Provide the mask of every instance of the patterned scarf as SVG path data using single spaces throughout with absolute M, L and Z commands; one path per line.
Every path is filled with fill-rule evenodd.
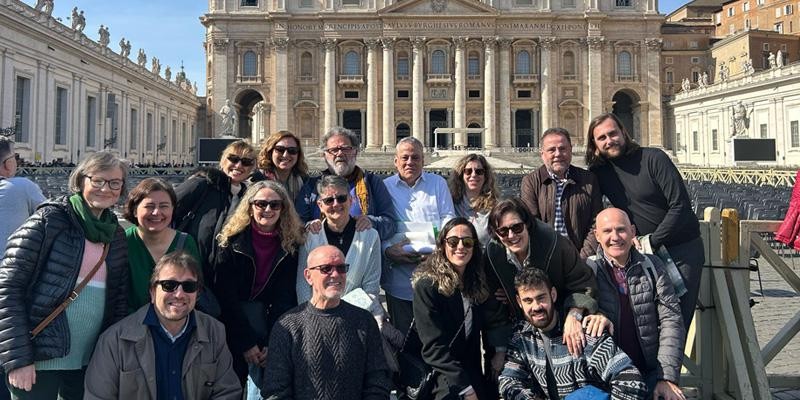
M 355 183 L 355 191 L 359 201 L 360 207 L 361 205 L 362 215 L 368 215 L 368 194 L 367 185 L 364 172 L 357 166 L 355 166 L 353 171 L 348 178 L 348 180 Z

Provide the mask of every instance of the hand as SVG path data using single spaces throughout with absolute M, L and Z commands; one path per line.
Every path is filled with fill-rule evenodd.
M 607 329 L 610 335 L 613 335 L 613 323 L 607 318 L 601 314 L 595 314 L 593 315 L 588 315 L 583 318 L 582 325 L 588 335 L 595 337 L 598 337 L 602 335 L 603 331 Z
M 36 381 L 36 375 L 35 366 L 32 364 L 30 365 L 12 370 L 8 374 L 8 381 L 11 386 L 27 391 L 31 391 L 32 387 Z
M 249 364 L 258 365 L 263 367 L 265 364 L 267 352 L 267 348 L 265 346 L 263 350 L 259 350 L 258 346 L 253 346 L 248 350 L 244 352 L 244 357 L 245 361 Z
M 632 243 L 635 248 L 639 251 L 643 250 L 642 249 L 642 247 L 641 242 L 640 242 L 638 237 L 637 236 L 634 236 L 633 240 L 632 238 Z
M 675 384 L 669 381 L 662 380 L 657 382 L 655 389 L 654 387 L 653 398 L 655 400 L 659 400 L 660 398 L 664 400 L 684 400 L 686 399 L 681 389 Z
M 577 309 L 572 309 L 567 316 L 564 325 L 563 342 L 567 347 L 570 354 L 577 358 L 582 354 L 583 347 L 585 346 L 585 338 L 581 324 L 572 314 L 572 311 Z
M 503 369 L 505 361 L 505 352 L 496 352 L 493 356 L 490 361 L 492 378 L 496 382 L 498 378 Z
M 425 260 L 425 256 L 420 254 L 417 252 L 406 252 L 403 248 L 404 245 L 411 242 L 407 239 L 389 247 L 385 250 L 385 254 L 392 262 L 400 264 L 416 264 Z
M 312 234 L 316 234 L 320 232 L 322 228 L 322 223 L 320 219 L 316 219 L 306 223 L 305 227 L 306 231 L 312 233 Z
M 463 396 L 463 399 L 466 400 L 479 400 L 475 391 L 472 391 L 472 392 Z
M 501 287 L 502 288 L 498 288 L 494 294 L 495 297 L 497 301 L 507 305 L 508 303 L 509 305 L 509 300 L 507 295 L 504 289 Z
M 370 219 L 365 215 L 362 215 L 355 218 L 356 222 L 355 229 L 360 232 L 372 228 L 372 223 Z

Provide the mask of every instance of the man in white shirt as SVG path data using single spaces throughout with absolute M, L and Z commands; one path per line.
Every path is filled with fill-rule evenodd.
M 456 216 L 451 196 L 445 179 L 435 174 L 423 172 L 424 161 L 423 144 L 415 138 L 407 137 L 400 140 L 396 147 L 395 163 L 398 173 L 385 179 L 384 183 L 391 197 L 395 213 L 400 222 L 428 222 L 432 224 L 435 232 L 448 220 Z M 386 294 L 388 310 L 393 325 L 402 332 L 407 332 L 413 317 L 412 304 L 413 295 L 410 278 L 418 264 L 425 260 L 425 255 L 415 251 L 405 251 L 402 246 L 409 242 L 400 233 L 393 238 L 383 242 L 384 253 L 386 257 L 381 282 Z
M 5 251 L 6 244 L 9 237 L 35 210 L 37 206 L 45 200 L 41 190 L 34 182 L 22 177 L 15 177 L 17 169 L 17 163 L 12 140 L 5 137 L 0 136 L 0 221 L 4 221 L 0 226 L 0 254 Z

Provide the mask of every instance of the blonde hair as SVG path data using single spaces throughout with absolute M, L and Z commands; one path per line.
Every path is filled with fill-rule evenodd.
M 237 140 L 227 145 L 220 156 L 219 167 L 221 169 L 223 164 L 227 157 L 231 154 L 241 155 L 243 157 L 251 158 L 256 159 L 256 150 L 248 141 L 244 140 Z
M 228 247 L 231 237 L 242 232 L 251 224 L 252 218 L 250 211 L 251 207 L 251 202 L 259 191 L 266 188 L 271 190 L 278 194 L 282 202 L 282 206 L 278 222 L 278 227 L 280 231 L 281 247 L 288 253 L 294 253 L 305 240 L 304 233 L 304 228 L 288 194 L 285 188 L 279 183 L 272 181 L 259 181 L 249 187 L 240 201 L 233 214 L 217 236 L 217 240 L 220 247 Z
M 488 162 L 485 157 L 479 154 L 472 153 L 461 158 L 456 164 L 451 173 L 448 184 L 454 204 L 459 204 L 466 194 L 466 187 L 463 174 L 467 164 L 473 161 L 478 162 L 484 170 L 484 182 L 480 190 L 480 194 L 472 200 L 470 207 L 479 212 L 487 212 L 491 210 L 497 202 L 499 190 L 496 184 L 494 170 Z

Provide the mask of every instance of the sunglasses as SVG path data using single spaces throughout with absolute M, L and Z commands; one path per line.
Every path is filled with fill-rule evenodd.
M 307 268 L 310 270 L 319 270 L 322 274 L 326 275 L 330 275 L 334 269 L 340 274 L 346 274 L 349 268 L 349 264 L 344 263 L 342 264 L 333 265 L 329 264 L 325 264 L 314 267 Z
M 469 168 L 465 168 L 464 171 L 464 175 L 469 176 L 473 174 L 473 173 L 478 176 L 483 176 L 485 172 L 485 169 L 475 168 L 476 169 Z
M 233 164 L 235 164 L 241 162 L 242 165 L 247 167 L 252 166 L 253 166 L 255 162 L 256 161 L 252 158 L 241 157 L 233 154 L 229 154 L 226 159 Z
M 445 242 L 450 248 L 455 249 L 458 245 L 459 242 L 461 242 L 465 248 L 471 249 L 475 244 L 475 239 L 471 237 L 460 237 L 452 236 L 445 238 Z
M 296 147 L 274 146 L 273 151 L 278 153 L 282 155 L 286 152 L 291 155 L 298 155 L 299 153 L 299 149 L 300 148 Z
M 184 282 L 173 280 L 160 280 L 155 282 L 155 284 L 160 286 L 164 292 L 171 293 L 177 290 L 178 286 L 182 287 L 183 293 L 196 293 L 199 289 L 199 283 L 196 281 L 182 281 Z
M 279 211 L 283 208 L 283 204 L 282 200 L 253 200 L 249 203 L 262 210 L 266 210 L 268 206 L 272 211 Z
M 525 222 L 520 222 L 506 227 L 502 227 L 495 230 L 496 234 L 500 237 L 503 238 L 508 236 L 509 230 L 515 234 L 521 234 L 525 227 Z
M 327 206 L 331 206 L 334 202 L 334 200 L 339 204 L 343 204 L 347 201 L 349 196 L 347 195 L 336 195 L 338 196 L 333 196 L 319 199 L 323 204 Z

